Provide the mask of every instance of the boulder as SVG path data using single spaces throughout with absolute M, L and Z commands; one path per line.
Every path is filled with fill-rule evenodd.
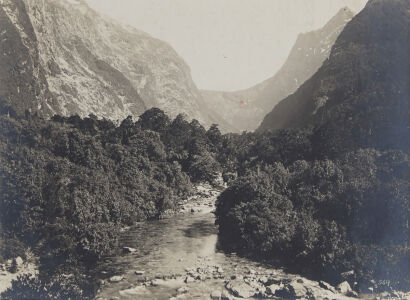
M 281 283 L 280 285 L 276 286 L 274 284 L 268 287 L 271 295 L 274 289 L 276 289 L 274 293 L 275 296 L 282 298 L 289 298 L 293 299 L 304 298 L 309 298 L 307 294 L 308 294 L 308 290 L 307 289 L 304 285 L 300 283 L 295 280 L 288 283 Z
M 226 288 L 235 296 L 242 298 L 248 298 L 252 297 L 257 293 L 255 289 L 246 283 L 240 280 L 234 280 L 227 283 Z
M 280 283 L 279 284 L 275 283 L 274 283 L 270 285 L 269 285 L 266 290 L 267 293 L 271 295 L 275 295 L 276 292 L 282 290 L 284 287 L 284 285 Z
M 139 270 L 135 271 L 135 274 L 138 275 L 142 275 L 146 272 L 144 271 L 140 271 Z
M 230 300 L 234 298 L 229 294 L 229 292 L 225 290 L 224 290 L 223 290 L 221 294 L 221 300 Z
M 121 296 L 138 296 L 150 294 L 150 291 L 144 286 L 139 286 L 132 288 L 124 290 L 123 290 L 119 292 Z
M 188 284 L 189 283 L 195 282 L 195 279 L 193 278 L 194 277 L 188 276 L 186 277 L 184 282 Z
M 352 290 L 352 291 L 347 292 L 346 295 L 346 296 L 350 297 L 357 298 L 359 297 L 358 293 Z
M 266 284 L 268 282 L 268 278 L 265 276 L 263 276 L 259 278 L 259 282 L 263 283 L 261 284 Z
M 19 256 L 20 257 L 15 258 L 13 262 L 13 264 L 17 266 L 18 267 L 22 266 L 24 262 L 22 258 Z
M 287 289 L 288 289 L 291 296 L 293 297 L 300 298 L 305 296 L 307 292 L 307 290 L 303 284 L 298 281 L 294 281 L 289 284 L 288 283 Z
M 161 279 L 155 279 L 151 281 L 151 285 L 155 287 L 158 286 L 163 286 L 165 284 L 165 280 Z
M 352 291 L 352 290 L 348 282 L 346 281 L 345 281 L 341 283 L 337 286 L 337 289 L 340 293 L 345 294 L 346 294 Z
M 181 287 L 177 289 L 177 294 L 179 295 L 183 294 L 187 294 L 189 292 L 189 288 L 187 287 Z
M 119 275 L 115 276 L 110 277 L 109 281 L 115 283 L 115 282 L 119 282 L 123 280 L 124 278 L 123 276 Z
M 320 287 L 327 290 L 331 291 L 332 293 L 336 293 L 336 289 L 331 285 L 328 283 L 323 281 L 319 281 L 319 287 Z

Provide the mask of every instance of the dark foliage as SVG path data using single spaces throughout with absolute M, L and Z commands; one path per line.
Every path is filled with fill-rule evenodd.
M 18 278 L 18 280 L 13 281 L 12 285 L 13 286 L 1 294 L 4 299 L 78 299 L 92 299 L 92 297 L 95 292 L 94 287 L 90 285 L 85 285 L 86 279 L 76 277 L 73 275 L 57 275 L 44 281 L 31 275 L 23 275 Z
M 344 154 L 334 161 L 328 159 L 316 160 L 297 160 L 285 166 L 280 162 L 268 162 L 256 160 L 255 166 L 243 174 L 226 190 L 221 194 L 217 202 L 217 222 L 220 226 L 222 244 L 225 248 L 262 258 L 277 261 L 294 270 L 337 282 L 342 279 L 339 274 L 354 269 L 356 275 L 355 280 L 365 283 L 373 279 L 390 280 L 400 288 L 408 288 L 410 283 L 408 268 L 409 252 L 408 245 L 410 233 L 408 226 L 410 215 L 410 158 L 406 153 L 399 151 L 381 152 L 370 148 Z
M 221 154 L 224 159 L 228 157 L 239 177 L 218 199 L 216 214 L 225 247 L 273 260 L 277 259 L 298 271 L 308 271 L 319 277 L 339 281 L 341 272 L 355 270 L 353 281 L 386 280 L 404 289 L 410 289 L 409 261 L 410 257 L 408 221 L 410 217 L 410 156 L 409 45 L 409 31 L 401 28 L 408 28 L 410 0 L 372 0 L 345 28 L 332 49 L 330 57 L 313 77 L 305 82 L 299 89 L 276 106 L 253 136 L 236 136 L 230 152 Z
M 157 218 L 168 211 L 176 211 L 181 200 L 192 193 L 192 182 L 214 181 L 220 166 L 216 159 L 216 152 L 221 141 L 219 130 L 214 126 L 208 133 L 197 121 L 187 122 L 181 115 L 171 122 L 163 112 L 157 109 L 151 109 L 143 114 L 138 122 L 134 122 L 130 116 L 117 126 L 107 119 L 100 120 L 91 114 L 88 118 L 54 116 L 50 122 L 28 113 L 25 118 L 10 115 L 9 110 L 0 116 L 0 217 L 2 233 L 0 241 L 1 255 L 7 259 L 12 251 L 23 256 L 25 246 L 31 246 L 40 257 L 43 274 L 68 274 L 76 269 L 88 270 L 97 260 L 115 251 L 120 228 L 138 221 Z M 42 284 L 49 291 L 48 282 L 25 279 L 21 284 L 28 286 Z

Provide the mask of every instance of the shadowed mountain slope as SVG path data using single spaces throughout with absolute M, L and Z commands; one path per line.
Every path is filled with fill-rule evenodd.
M 354 145 L 358 147 L 397 148 L 408 150 L 410 138 L 410 103 L 409 99 L 410 61 L 408 53 L 410 53 L 410 40 L 409 31 L 402 29 L 410 27 L 410 0 L 371 0 L 364 10 L 349 23 L 341 34 L 332 50 L 330 57 L 313 77 L 304 84 L 292 95 L 283 100 L 266 117 L 258 130 L 262 131 L 313 125 L 317 127 L 317 137 L 327 145 L 336 148 L 340 145 Z
M 342 8 L 323 28 L 313 31 L 300 34 L 297 39 L 285 63 L 282 67 L 274 76 L 255 86 L 245 90 L 233 92 L 202 91 L 203 97 L 207 104 L 238 131 L 246 130 L 251 131 L 256 129 L 260 124 L 266 114 L 280 101 L 297 90 L 297 88 L 315 73 L 329 56 L 332 46 L 348 21 L 350 21 L 354 15 L 348 8 Z

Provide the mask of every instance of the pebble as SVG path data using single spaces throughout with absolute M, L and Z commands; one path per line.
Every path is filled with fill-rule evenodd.
M 126 253 L 133 253 L 137 251 L 137 249 L 129 247 L 123 247 L 123 252 Z

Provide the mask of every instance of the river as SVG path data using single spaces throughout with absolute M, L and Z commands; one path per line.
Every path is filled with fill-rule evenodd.
M 177 294 L 177 289 L 182 286 L 189 286 L 189 294 L 186 298 L 208 299 L 211 292 L 216 289 L 222 289 L 224 285 L 224 274 L 238 272 L 238 268 L 261 268 L 258 264 L 239 257 L 233 254 L 226 254 L 218 249 L 218 238 L 214 215 L 210 211 L 214 208 L 206 207 L 201 209 L 201 212 L 189 213 L 172 218 L 162 220 L 139 223 L 125 232 L 121 238 L 121 245 L 123 246 L 135 248 L 136 252 L 126 255 L 112 257 L 105 260 L 102 270 L 109 275 L 123 275 L 124 279 L 119 282 L 106 284 L 101 290 L 97 297 L 105 299 L 125 298 L 136 299 L 135 293 L 120 292 L 134 287 L 142 282 L 146 282 L 152 279 L 165 277 L 174 279 L 169 279 L 163 282 L 159 280 L 159 286 L 149 286 L 141 292 L 140 299 L 169 299 Z M 212 276 L 206 280 L 195 281 L 187 285 L 183 282 L 188 272 L 199 268 L 209 270 L 213 269 L 221 271 L 221 276 Z M 143 271 L 144 275 L 136 275 L 134 271 Z
M 272 299 L 276 292 L 283 290 L 290 298 L 315 296 L 315 299 L 353 299 L 337 293 L 333 287 L 325 288 L 317 282 L 309 280 L 297 275 L 288 274 L 280 269 L 274 269 L 266 265 L 240 257 L 234 254 L 225 253 L 218 248 L 218 229 L 215 223 L 215 217 L 212 212 L 216 194 L 187 208 L 184 214 L 166 219 L 139 223 L 123 232 L 120 241 L 120 246 L 135 248 L 132 253 L 119 255 L 107 258 L 100 264 L 98 271 L 105 280 L 96 298 L 100 300 L 119 299 L 153 299 L 158 300 L 181 299 L 211 299 L 211 293 L 217 293 L 213 299 L 227 299 L 236 299 L 232 294 L 245 298 L 253 296 L 264 297 Z

